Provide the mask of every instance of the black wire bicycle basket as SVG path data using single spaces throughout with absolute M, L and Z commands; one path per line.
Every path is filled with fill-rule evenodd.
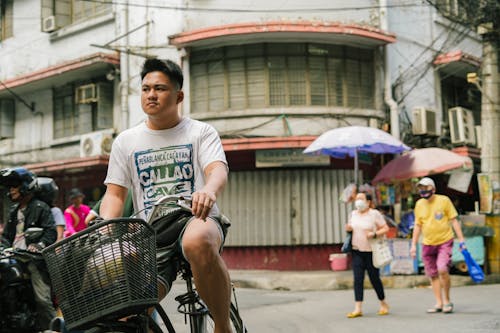
M 123 218 L 104 221 L 75 234 L 70 237 L 48 247 L 43 251 L 54 290 L 68 329 L 86 329 L 92 327 L 95 322 L 118 319 L 142 311 L 158 302 L 155 232 L 147 223 L 140 219 Z

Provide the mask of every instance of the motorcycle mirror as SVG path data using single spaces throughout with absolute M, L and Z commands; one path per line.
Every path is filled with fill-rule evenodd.
M 43 235 L 44 229 L 39 227 L 29 227 L 25 232 L 25 237 L 30 241 L 35 241 L 41 237 Z

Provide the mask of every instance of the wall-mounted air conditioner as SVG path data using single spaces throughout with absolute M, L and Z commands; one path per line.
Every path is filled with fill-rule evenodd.
M 50 16 L 43 18 L 42 25 L 42 31 L 45 32 L 52 32 L 58 29 L 59 27 L 57 24 L 56 16 L 52 15 L 53 16 Z
M 457 145 L 476 145 L 476 140 L 475 129 L 473 115 L 472 111 L 466 109 L 462 107 L 449 108 L 448 112 L 450 127 L 451 143 Z
M 98 87 L 97 85 L 92 83 L 93 84 L 89 84 L 78 86 L 76 89 L 75 93 L 76 103 L 79 104 L 83 104 L 87 103 L 98 102 L 99 98 L 99 92 Z
M 436 115 L 435 111 L 422 107 L 417 107 L 412 110 L 413 121 L 412 126 L 412 133 L 415 135 L 438 135 L 436 121 Z
M 81 135 L 80 140 L 80 157 L 87 157 L 101 155 L 109 155 L 111 151 L 111 147 L 113 142 L 113 130 L 107 130 L 105 131 L 100 131 L 88 133 Z

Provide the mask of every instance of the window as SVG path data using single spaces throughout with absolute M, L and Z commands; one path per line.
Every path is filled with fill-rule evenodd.
M 87 20 L 107 14 L 112 13 L 112 4 L 111 0 L 94 1 L 76 0 L 42 0 L 42 31 L 51 32 L 57 29 L 71 24 L 83 22 Z
M 0 40 L 4 40 L 8 38 L 13 36 L 13 0 L 1 0 L 0 3 Z
M 112 83 L 106 82 L 98 82 L 100 83 L 78 85 L 70 84 L 55 89 L 54 94 L 54 138 L 59 138 L 76 135 L 113 127 L 113 87 Z M 94 95 L 90 96 L 86 95 L 85 98 L 81 98 L 81 91 L 88 91 L 91 86 L 93 87 Z
M 0 99 L 0 139 L 9 138 L 14 137 L 15 113 L 15 101 L 12 99 Z
M 302 43 L 262 43 L 239 46 L 229 46 L 212 49 L 194 50 L 191 54 L 191 108 L 193 113 L 260 108 L 276 106 L 336 106 L 358 108 L 374 108 L 374 99 L 375 79 L 373 57 L 373 51 L 343 46 Z
M 461 4 L 459 0 L 439 0 L 435 3 L 437 7 L 442 14 L 444 16 L 454 20 L 458 19 L 461 20 L 467 19 L 467 11 L 465 7 Z
M 112 8 L 111 0 L 97 1 L 73 0 L 71 1 L 72 9 L 72 22 L 82 21 L 86 19 L 98 16 L 105 14 L 110 13 Z

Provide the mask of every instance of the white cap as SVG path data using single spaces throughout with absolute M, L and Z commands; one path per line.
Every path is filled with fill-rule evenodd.
M 435 183 L 432 179 L 428 177 L 425 177 L 421 179 L 420 180 L 417 184 L 417 186 L 432 186 L 435 190 L 436 188 Z

